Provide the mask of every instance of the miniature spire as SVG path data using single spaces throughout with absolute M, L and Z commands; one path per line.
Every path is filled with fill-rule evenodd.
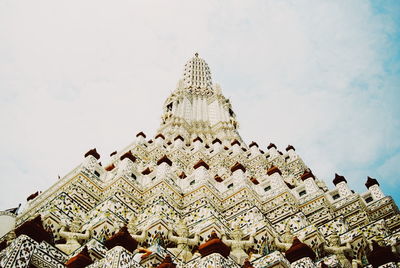
M 276 145 L 274 143 L 270 143 L 267 147 L 267 149 L 270 149 L 274 147 L 276 149 L 277 149 Z
M 90 150 L 84 155 L 85 158 L 90 155 L 94 157 L 98 160 L 99 160 L 100 156 L 97 151 L 96 148 L 94 148 Z
M 367 183 L 366 181 L 365 185 L 368 189 L 372 186 L 374 185 L 378 185 L 379 187 L 379 184 L 377 180 L 368 176 L 367 179 Z
M 347 183 L 347 181 L 344 176 L 338 175 L 336 172 L 335 174 L 335 178 L 333 179 L 333 183 L 335 186 L 341 182 L 343 182 Z
M 315 177 L 311 170 L 308 169 L 307 171 L 307 168 L 301 176 L 301 180 L 304 181 L 309 178 L 315 179 Z
M 286 149 L 286 151 L 290 151 L 291 150 L 295 151 L 295 149 L 292 145 L 288 145 Z
M 282 175 L 282 173 L 279 168 L 275 166 L 271 166 L 267 171 L 267 175 L 271 176 L 271 175 L 275 173 L 280 173 L 278 174 Z
M 386 197 L 380 188 L 379 184 L 377 180 L 368 176 L 367 179 L 367 183 L 366 181 L 365 185 L 368 189 L 372 196 L 374 200 L 378 200 L 384 197 Z

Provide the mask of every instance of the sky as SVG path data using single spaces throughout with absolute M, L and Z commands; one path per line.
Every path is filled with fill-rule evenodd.
M 223 94 L 230 99 L 239 122 L 241 136 L 248 143 L 254 140 L 264 149 L 272 141 L 283 151 L 290 143 L 318 178 L 326 181 L 331 189 L 335 172 L 345 176 L 351 188 L 361 193 L 366 191 L 365 184 L 367 176 L 377 178 L 383 190 L 400 204 L 400 59 L 400 1 L 369 1 L 363 0 L 311 1 L 165 1 L 39 0 L 35 1 L 1 0 L 0 8 L 0 210 L 16 206 L 37 190 L 43 191 L 82 162 L 84 153 L 95 146 L 105 164 L 111 152 L 122 149 L 133 141 L 138 132 L 144 131 L 148 137 L 154 136 L 159 125 L 163 102 L 174 89 L 183 72 L 184 63 L 197 52 L 210 66 L 214 82 L 221 85 Z

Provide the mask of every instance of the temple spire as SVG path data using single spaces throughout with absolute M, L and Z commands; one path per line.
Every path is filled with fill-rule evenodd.
M 167 136 L 171 135 L 175 137 L 179 135 L 188 140 L 193 140 L 199 137 L 206 144 L 211 143 L 216 137 L 229 144 L 234 140 L 243 141 L 237 131 L 238 125 L 235 114 L 229 100 L 224 97 L 219 86 L 212 83 L 210 68 L 204 59 L 200 58 L 197 52 L 187 62 L 184 66 L 183 78 L 179 80 L 177 88 L 166 100 L 164 106 L 161 124 L 158 132 L 163 133 Z
M 204 59 L 200 58 L 198 53 L 195 53 L 195 56 L 193 57 L 185 64 L 184 68 L 183 79 L 185 89 L 191 89 L 195 93 L 201 93 L 208 92 L 212 91 L 212 82 L 210 69 L 208 65 Z

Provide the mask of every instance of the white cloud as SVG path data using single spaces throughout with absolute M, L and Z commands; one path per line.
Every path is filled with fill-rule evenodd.
M 366 177 L 364 170 L 400 143 L 394 139 L 398 133 L 398 119 L 393 111 L 393 89 L 388 96 L 387 88 L 393 86 L 394 80 L 388 80 L 384 68 L 384 61 L 387 57 L 388 39 L 395 27 L 386 16 L 373 13 L 369 3 L 362 1 L 307 2 L 287 1 L 248 1 L 224 2 L 204 1 L 194 4 L 187 1 L 121 1 L 117 3 L 104 1 L 44 1 L 2 1 L 0 9 L 0 121 L 3 127 L 0 135 L 1 182 L 6 186 L 1 189 L 0 209 L 11 206 L 38 189 L 46 189 L 60 175 L 65 174 L 81 161 L 83 152 L 96 146 L 103 157 L 131 142 L 137 132 L 142 131 L 152 135 L 158 126 L 162 103 L 179 79 L 185 62 L 196 50 L 210 64 L 214 82 L 220 83 L 226 96 L 230 96 L 241 124 L 241 132 L 245 139 L 257 141 L 265 146 L 271 141 L 277 143 L 283 150 L 288 143 L 293 144 L 317 175 L 330 181 L 336 171 L 354 180 L 353 187 Z

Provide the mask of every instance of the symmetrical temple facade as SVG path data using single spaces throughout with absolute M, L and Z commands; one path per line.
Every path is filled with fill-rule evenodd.
M 89 150 L 84 156 L 83 162 L 45 191 L 30 196 L 25 206 L 18 212 L 2 212 L 1 220 L 15 218 L 15 223 L 9 225 L 0 240 L 0 268 L 17 267 L 88 267 L 92 268 L 111 267 L 291 267 L 396 267 L 400 246 L 400 215 L 392 198 L 383 194 L 377 180 L 367 177 L 365 193 L 356 193 L 349 188 L 343 175 L 332 175 L 334 188 L 329 190 L 324 182 L 315 176 L 290 144 L 283 153 L 272 143 L 266 148 L 260 148 L 255 141 L 247 145 L 238 134 L 238 123 L 229 99 L 223 96 L 220 86 L 212 82 L 209 66 L 197 54 L 185 64 L 183 77 L 164 104 L 160 127 L 155 135 L 149 138 L 142 132 L 138 133 L 134 142 L 122 150 L 111 153 L 111 162 L 101 166 L 96 149 Z

